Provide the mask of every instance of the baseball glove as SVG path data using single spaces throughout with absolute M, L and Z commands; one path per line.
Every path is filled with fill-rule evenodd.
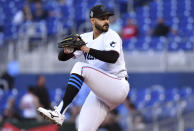
M 77 50 L 80 50 L 81 47 L 86 44 L 81 38 L 78 34 L 72 34 L 66 37 L 60 42 L 58 44 L 58 48 L 64 48 L 68 47 L 69 48 L 73 48 Z

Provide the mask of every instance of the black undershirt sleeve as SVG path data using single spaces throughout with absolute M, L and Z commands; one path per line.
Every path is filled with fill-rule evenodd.
M 90 49 L 89 54 L 95 57 L 95 58 L 108 63 L 115 63 L 117 60 L 119 56 L 119 53 L 115 51 L 111 50 L 112 51 L 104 51 L 98 50 L 91 48 Z
M 73 53 L 65 54 L 63 50 L 61 50 L 58 55 L 58 59 L 61 61 L 66 61 L 73 57 L 74 56 Z

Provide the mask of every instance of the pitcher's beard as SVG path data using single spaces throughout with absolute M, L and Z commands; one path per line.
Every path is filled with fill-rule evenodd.
M 106 24 L 102 26 L 98 25 L 100 24 L 95 23 L 95 28 L 99 30 L 101 32 L 107 32 L 109 28 L 109 26 L 110 25 Z

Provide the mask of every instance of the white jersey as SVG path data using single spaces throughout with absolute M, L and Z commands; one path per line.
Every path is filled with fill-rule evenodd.
M 128 76 L 127 75 L 127 73 L 124 58 L 122 47 L 122 41 L 119 35 L 114 31 L 110 29 L 108 31 L 103 33 L 95 39 L 93 39 L 93 31 L 91 32 L 85 33 L 80 35 L 82 39 L 86 42 L 86 46 L 93 49 L 109 51 L 111 50 L 115 51 L 119 53 L 119 57 L 117 61 L 114 64 L 101 61 L 86 53 L 81 52 L 83 51 L 78 51 L 74 52 L 75 57 L 77 57 L 81 55 L 82 54 L 84 54 L 85 58 L 90 65 L 94 66 L 103 70 L 111 74 L 113 74 L 120 78 Z

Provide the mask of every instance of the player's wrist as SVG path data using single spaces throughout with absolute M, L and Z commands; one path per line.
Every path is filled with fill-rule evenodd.
M 91 48 L 89 48 L 85 45 L 83 45 L 80 49 L 85 52 L 88 53 L 89 53 L 90 49 Z

